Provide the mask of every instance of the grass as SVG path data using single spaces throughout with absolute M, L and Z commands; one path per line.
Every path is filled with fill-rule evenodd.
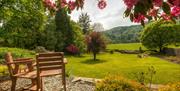
M 100 54 L 97 56 L 98 60 L 97 61 L 93 61 L 92 59 L 92 55 L 90 54 L 84 54 L 84 55 L 80 57 L 70 56 L 66 56 L 68 60 L 67 68 L 66 71 L 72 75 L 85 77 L 102 78 L 109 74 L 119 74 L 127 78 L 134 79 L 135 79 L 135 77 L 134 73 L 145 71 L 147 71 L 149 66 L 154 66 L 157 72 L 153 80 L 154 83 L 160 83 L 162 84 L 171 82 L 180 81 L 180 65 L 169 62 L 166 61 L 155 57 L 139 58 L 134 54 L 124 54 L 116 53 L 112 54 L 106 53 L 102 53 L 104 54 Z M 0 48 L 0 59 L 2 59 L 5 53 L 8 52 L 8 51 L 13 53 L 15 57 L 34 57 L 36 52 L 27 50 L 15 48 Z M 112 49 L 111 47 L 115 46 L 115 48 L 119 48 L 123 49 L 129 49 L 133 50 L 134 49 L 138 49 L 138 46 L 141 46 L 141 44 L 134 44 L 136 43 L 133 44 L 119 44 L 120 46 L 117 44 L 109 45 L 108 47 Z M 0 66 L 0 76 L 5 69 L 7 72 L 7 68 L 5 66 L 1 65 Z M 123 47 L 123 45 L 124 45 L 124 48 Z
M 154 66 L 157 72 L 153 80 L 153 82 L 158 84 L 163 83 L 163 84 L 171 82 L 180 81 L 180 65 L 169 62 L 166 61 L 155 57 L 139 58 L 138 59 L 137 55 L 121 54 L 117 53 L 111 54 L 106 53 L 104 54 L 97 55 L 99 60 L 95 61 L 92 60 L 92 56 L 87 54 L 82 56 L 83 57 L 78 57 L 68 56 L 67 59 L 68 59 L 67 70 L 70 70 L 71 74 L 76 76 L 89 77 L 98 78 L 102 78 L 109 74 L 119 74 L 123 76 L 131 79 L 135 79 L 135 77 L 134 73 L 145 71 L 147 71 L 149 66 Z
M 0 65 L 0 76 L 5 75 L 6 74 L 8 69 L 7 68 L 6 66 L 2 65 Z
M 114 50 L 112 49 L 125 50 L 139 50 L 140 46 L 143 50 L 147 49 L 140 43 L 129 43 L 123 44 L 124 43 L 120 44 L 109 44 L 107 47 L 107 49 Z

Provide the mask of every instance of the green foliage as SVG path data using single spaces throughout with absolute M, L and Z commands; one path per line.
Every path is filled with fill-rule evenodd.
M 17 48 L 13 48 L 3 47 L 1 48 L 0 49 L 0 63 L 4 63 L 5 60 L 4 59 L 5 53 L 10 52 L 11 52 L 14 58 L 18 58 L 29 57 L 33 57 L 34 59 L 35 53 L 36 52 L 27 50 Z
M 79 25 L 76 23 L 72 21 L 71 23 L 73 30 L 73 43 L 71 44 L 73 44 L 77 47 L 78 47 L 80 52 L 84 52 L 86 50 L 85 39 L 84 40 L 85 36 L 83 34 L 81 29 Z
M 177 42 L 178 38 L 180 35 L 180 31 L 177 26 L 180 26 L 175 24 L 171 21 L 168 21 L 160 20 L 158 21 L 152 22 L 147 25 L 146 26 L 144 29 L 143 33 L 142 31 L 141 40 L 142 44 L 149 49 L 154 50 L 158 49 L 161 53 L 164 47 L 168 47 L 167 46 Z
M 78 22 L 80 25 L 82 29 L 84 34 L 85 34 L 89 33 L 90 29 L 90 21 L 91 23 L 90 16 L 86 13 L 81 13 L 81 15 L 79 17 L 79 21 Z
M 158 91 L 180 91 L 180 82 L 175 82 L 177 83 L 171 83 L 167 85 L 163 86 L 158 89 Z
M 134 81 L 132 81 L 117 75 L 113 76 L 104 77 L 106 78 L 96 84 L 96 91 L 147 91 L 146 87 Z
M 170 14 L 171 9 L 168 3 L 164 2 L 163 3 L 162 7 L 163 11 L 167 14 Z
M 134 26 L 120 27 L 112 28 L 112 29 L 102 32 L 104 35 L 108 37 L 111 41 L 111 43 L 128 43 L 139 42 L 139 34 L 142 29 L 142 26 L 138 25 L 132 25 Z
M 95 61 L 96 59 L 96 54 L 105 49 L 106 48 L 106 44 L 105 41 L 100 32 L 94 32 L 90 33 L 86 38 L 87 48 L 88 51 L 93 53 L 94 59 Z
M 14 58 L 18 58 L 27 57 L 34 57 L 35 53 L 36 52 L 28 50 L 17 48 L 13 48 L 3 47 L 1 48 L 0 49 L 0 59 L 4 59 L 4 57 L 5 53 L 10 52 L 11 52 Z
M 3 46 L 16 47 L 32 49 L 37 45 L 40 45 L 38 44 L 40 40 L 39 39 L 39 33 L 43 30 L 44 26 L 45 15 L 43 6 L 42 5 L 42 1 L 36 0 L 27 0 L 29 1 L 23 0 L 16 1 L 10 0 L 2 0 L 4 1 L 0 1 L 1 6 L 0 11 L 1 12 L 0 17 L 1 17 L 0 20 L 3 25 L 1 28 L 2 28 L 2 31 L 0 31 L 1 35 L 0 36 L 3 40 Z
M 55 19 L 56 26 L 56 30 L 55 30 L 56 32 L 55 37 L 56 35 L 57 42 L 55 46 L 55 50 L 58 51 L 66 51 L 66 49 L 65 48 L 72 44 L 76 46 L 80 49 L 80 52 L 83 52 L 85 47 L 84 41 L 84 37 L 82 33 L 82 31 L 78 24 L 70 20 L 70 17 L 66 14 L 68 13 L 64 13 L 66 12 L 65 9 L 59 9 L 59 11 L 57 11 Z

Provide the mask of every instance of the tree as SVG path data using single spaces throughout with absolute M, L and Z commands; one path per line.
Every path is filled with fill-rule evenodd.
M 4 45 L 6 46 L 15 47 L 19 47 L 23 48 L 32 49 L 36 46 L 40 44 L 38 43 L 42 40 L 39 40 L 39 34 L 44 28 L 44 22 L 46 18 L 45 16 L 44 9 L 42 2 L 43 1 L 31 0 L 27 0 L 29 1 L 23 0 L 19 0 L 18 2 L 13 0 L 1 0 L 0 3 L 0 18 L 1 28 L 4 30 L 0 32 L 1 33 L 0 37 L 4 39 Z
M 57 12 L 55 17 L 56 31 L 56 35 L 55 35 L 57 38 L 56 49 L 54 50 L 59 51 L 65 51 L 65 48 L 72 43 L 73 39 L 72 40 L 73 35 L 72 28 L 70 21 L 70 18 L 67 14 L 64 8 L 60 8 Z M 62 43 L 64 44 L 61 44 Z
M 97 53 L 98 53 L 106 48 L 106 44 L 105 41 L 101 35 L 100 32 L 94 32 L 90 33 L 86 38 L 87 48 L 88 51 L 93 53 L 94 59 L 95 62 L 96 58 Z
M 66 12 L 64 8 L 59 8 L 59 9 L 56 13 L 55 19 L 56 27 L 56 36 L 57 38 L 56 51 L 67 51 L 66 48 L 71 45 L 74 45 L 80 49 L 80 52 L 82 52 L 84 48 L 84 37 L 82 33 L 82 31 L 79 25 L 73 21 L 70 20 L 70 18 L 67 13 L 64 12 Z
M 100 32 L 104 31 L 105 30 L 102 24 L 100 23 L 94 23 L 92 27 L 93 29 L 93 31 Z
M 90 16 L 86 13 L 81 13 L 81 15 L 79 17 L 79 21 L 78 22 L 82 28 L 84 34 L 85 34 L 89 33 L 90 29 L 90 21 L 91 23 Z
M 177 39 L 180 35 L 180 29 L 178 29 L 177 25 L 172 22 L 173 21 L 157 20 L 159 21 L 152 22 L 145 26 L 144 31 L 143 30 L 141 37 L 141 41 L 144 46 L 150 49 L 156 49 L 154 50 L 158 49 L 160 53 L 161 51 L 162 53 L 163 48 L 171 44 L 175 43 Z

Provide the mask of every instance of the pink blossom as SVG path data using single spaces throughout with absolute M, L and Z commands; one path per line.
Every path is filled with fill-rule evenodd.
M 153 8 L 155 9 L 151 9 L 148 14 L 149 15 L 155 17 L 153 16 L 157 16 L 158 10 L 159 9 L 157 9 Z
M 129 10 L 130 9 L 139 1 L 137 0 L 123 0 Z
M 133 21 L 136 23 L 140 23 L 140 22 L 145 20 L 145 16 L 141 14 L 138 14 L 134 19 Z
M 153 4 L 158 7 L 162 6 L 163 0 L 153 0 Z
M 75 9 L 76 5 L 74 1 L 69 1 L 68 4 L 68 6 L 71 11 Z
M 167 15 L 166 13 L 162 13 L 161 16 L 164 20 L 171 20 L 171 16 Z
M 174 0 L 174 5 L 178 6 L 179 8 L 180 6 L 180 0 Z
M 63 8 L 67 5 L 67 1 L 65 0 L 60 0 L 61 2 L 61 7 Z
M 44 0 L 43 2 L 45 6 L 49 9 L 51 9 L 55 10 L 56 8 L 56 4 L 51 0 Z
M 105 0 L 100 0 L 98 4 L 98 6 L 100 9 L 104 9 L 107 5 Z
M 176 17 L 180 16 L 180 7 L 176 6 L 172 7 L 171 11 L 171 15 Z

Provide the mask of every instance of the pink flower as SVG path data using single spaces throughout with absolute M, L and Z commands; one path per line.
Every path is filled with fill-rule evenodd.
M 100 0 L 98 4 L 98 6 L 100 9 L 104 9 L 107 5 L 105 0 Z
M 137 0 L 123 0 L 129 10 L 130 9 L 139 1 Z
M 71 11 L 75 9 L 76 5 L 74 1 L 69 1 L 68 4 L 68 6 Z
M 52 0 L 44 0 L 43 2 L 45 6 L 49 9 L 51 9 L 55 10 L 56 9 L 56 5 L 53 1 L 52 3 Z
M 155 17 L 153 16 L 157 16 L 158 12 L 158 9 L 154 9 L 156 8 L 152 9 L 151 9 L 148 14 L 149 15 Z
M 180 0 L 168 0 L 169 3 L 174 6 L 179 6 L 180 8 Z
M 171 20 L 171 16 L 167 15 L 166 13 L 162 13 L 161 16 L 164 20 Z
M 138 14 L 134 19 L 133 21 L 136 23 L 140 23 L 140 22 L 145 20 L 145 16 L 141 14 Z
M 176 17 L 180 16 L 180 7 L 176 6 L 172 7 L 171 11 L 171 15 Z
M 163 0 L 153 0 L 153 4 L 158 7 L 162 6 Z
M 60 0 L 61 2 L 61 7 L 63 8 L 67 5 L 67 1 L 65 0 Z

